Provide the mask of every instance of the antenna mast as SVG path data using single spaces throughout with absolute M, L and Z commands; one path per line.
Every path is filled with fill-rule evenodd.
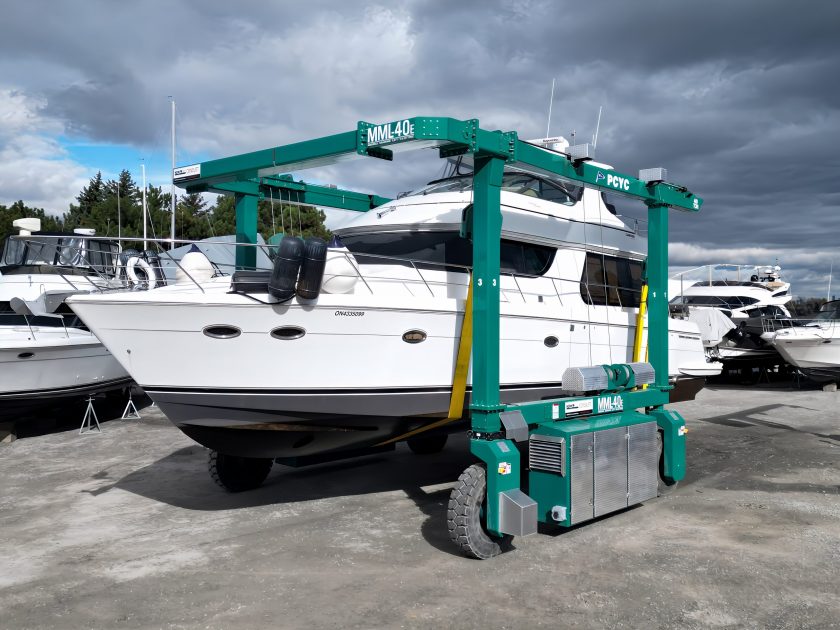
M 175 248 L 176 214 L 175 187 L 174 178 L 174 173 L 176 161 L 175 124 L 175 119 L 176 105 L 174 98 L 170 97 L 171 101 L 171 154 L 172 162 L 171 177 L 172 177 L 170 190 L 171 202 L 171 238 L 170 249 Z
M 598 137 L 601 118 L 603 106 L 600 106 L 597 120 L 595 133 L 593 137 L 593 152 L 597 147 L 597 141 Z
M 117 198 L 118 232 L 118 239 L 121 239 L 121 217 L 120 194 L 120 182 L 118 177 L 117 184 Z M 122 245 L 121 240 L 118 240 L 118 251 L 122 253 Z
M 147 225 L 148 223 L 147 212 L 146 191 L 147 187 L 146 181 L 145 162 L 141 163 L 142 179 L 142 183 L 143 187 L 142 192 L 142 203 L 143 225 L 143 250 L 147 251 Z
M 552 111 L 554 91 L 555 91 L 555 83 L 556 79 L 553 77 L 552 82 L 550 101 L 548 113 L 547 129 L 546 134 L 546 138 L 550 137 L 550 128 Z

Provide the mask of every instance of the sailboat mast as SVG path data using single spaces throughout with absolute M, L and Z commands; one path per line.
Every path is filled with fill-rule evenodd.
M 142 179 L 142 204 L 143 226 L 143 250 L 147 251 L 147 227 L 148 223 L 147 210 L 146 192 L 147 187 L 146 180 L 145 164 L 141 163 Z
M 826 302 L 831 301 L 831 285 L 833 270 L 833 260 L 831 261 L 830 270 L 828 284 L 827 295 Z
M 171 152 L 172 166 L 171 173 L 172 177 L 171 184 L 171 240 L 170 249 L 175 248 L 176 214 L 176 206 L 175 193 L 174 174 L 176 157 L 175 124 L 175 118 L 176 104 L 174 98 L 171 101 Z
M 121 216 L 120 193 L 120 182 L 118 178 L 117 183 L 117 208 L 118 230 L 118 239 L 121 239 Z M 118 240 L 118 251 L 122 253 L 122 245 L 121 240 Z

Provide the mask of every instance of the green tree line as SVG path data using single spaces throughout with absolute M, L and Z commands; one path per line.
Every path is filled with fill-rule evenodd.
M 0 236 L 16 233 L 11 223 L 18 218 L 35 217 L 41 219 L 41 231 L 70 232 L 76 228 L 94 228 L 98 235 L 116 237 L 120 231 L 123 237 L 141 237 L 143 233 L 142 190 L 125 169 L 116 180 L 103 180 L 101 172 L 97 173 L 81 191 L 67 211 L 58 217 L 47 214 L 43 209 L 26 206 L 22 200 L 7 206 L 0 204 Z M 235 200 L 229 196 L 219 196 L 211 206 L 201 194 L 176 195 L 176 239 L 195 240 L 218 236 L 235 234 Z M 276 233 L 284 232 L 293 235 L 329 237 L 329 231 L 324 227 L 325 214 L 312 206 L 301 206 L 263 200 L 258 203 L 258 230 L 266 240 Z M 171 226 L 171 196 L 160 187 L 149 185 L 146 190 L 146 204 L 148 213 L 147 238 L 169 238 Z

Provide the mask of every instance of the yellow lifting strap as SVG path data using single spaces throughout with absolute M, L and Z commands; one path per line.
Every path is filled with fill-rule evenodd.
M 648 286 L 645 282 L 642 286 L 641 291 L 639 310 L 637 317 L 633 354 L 633 362 L 638 362 L 642 360 L 641 355 L 641 349 L 644 331 L 644 322 L 647 308 Z M 648 361 L 649 347 L 646 343 L 644 361 Z M 645 384 L 641 389 L 646 389 L 649 387 Z
M 471 356 L 473 320 L 473 284 L 471 278 L 469 286 L 462 324 L 459 346 L 454 375 L 448 415 L 449 420 L 461 419 L 465 396 L 466 384 Z
M 641 349 L 643 341 L 645 316 L 647 308 L 648 286 L 646 283 L 641 286 L 641 293 L 639 309 L 637 316 L 635 336 L 632 362 L 641 362 Z
M 380 446 L 403 440 L 413 436 L 445 425 L 456 420 L 461 419 L 465 397 L 466 385 L 471 355 L 473 319 L 473 285 L 471 277 L 469 285 L 462 323 L 458 352 L 453 380 L 448 417 L 418 428 L 396 437 L 382 442 L 375 446 Z

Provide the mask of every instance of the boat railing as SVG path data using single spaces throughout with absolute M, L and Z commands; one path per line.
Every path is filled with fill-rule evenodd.
M 348 274 L 333 274 L 338 277 L 355 277 L 370 295 L 377 295 L 377 284 L 400 283 L 418 286 L 431 297 L 439 296 L 435 289 L 455 287 L 464 296 L 472 269 L 467 265 L 377 254 L 332 250 L 332 256 L 343 255 L 353 272 Z M 577 295 L 590 305 L 606 305 L 624 308 L 638 308 L 641 292 L 640 288 L 619 286 L 605 277 L 604 282 L 591 283 L 581 269 L 571 276 L 549 274 L 533 275 L 503 270 L 500 275 L 508 280 L 501 285 L 502 300 L 509 302 L 514 299 L 523 303 L 538 302 L 555 297 L 562 306 L 565 296 Z M 136 282 L 129 280 L 124 264 L 116 258 L 113 275 L 102 273 L 89 264 L 81 251 L 78 258 L 91 273 L 83 275 L 92 292 L 109 292 L 117 290 L 142 290 L 160 286 L 170 286 L 176 283 L 173 277 L 165 275 Z M 182 281 L 205 293 L 207 287 L 166 248 L 174 246 L 171 239 L 147 239 L 146 243 L 154 246 L 160 259 L 165 260 L 183 273 Z M 175 239 L 174 245 L 218 246 L 240 248 L 257 248 L 265 254 L 264 261 L 272 261 L 278 245 L 261 243 L 253 244 L 210 239 L 201 240 Z M 212 261 L 216 276 L 232 276 L 238 268 L 234 262 Z M 139 242 L 136 236 L 110 239 L 122 244 Z M 75 290 L 81 289 L 56 267 L 55 273 L 61 276 Z M 383 270 L 394 267 L 409 271 L 407 273 L 388 273 Z M 527 285 L 534 280 L 542 281 L 537 287 Z M 267 272 L 270 267 L 261 267 Z
M 785 329 L 794 327 L 798 325 L 799 320 L 788 318 L 781 318 L 765 317 L 761 319 L 762 331 L 765 333 L 770 333 Z
M 20 314 L 13 312 L 0 312 L 0 326 L 4 327 L 25 328 L 33 340 L 37 340 L 42 328 L 48 331 L 60 329 L 64 332 L 64 337 L 69 338 L 69 333 L 66 320 L 64 316 L 59 314 L 31 315 Z
M 736 284 L 742 282 L 753 282 L 752 277 L 757 276 L 761 277 L 761 270 L 769 267 L 775 275 L 775 279 L 779 282 L 778 274 L 780 269 L 775 266 L 748 265 L 731 263 L 710 263 L 673 273 L 668 278 L 682 282 L 681 291 L 697 283 L 706 284 L 710 286 L 715 282 L 726 281 Z M 734 279 L 728 274 L 735 274 Z
M 795 336 L 800 333 L 811 332 L 818 330 L 822 332 L 829 332 L 833 335 L 836 330 L 840 327 L 840 319 L 830 319 L 815 317 L 806 318 L 798 317 L 787 319 L 783 318 L 775 319 L 767 318 L 762 320 L 762 324 L 765 332 L 776 332 L 782 330 L 790 329 L 790 334 Z

